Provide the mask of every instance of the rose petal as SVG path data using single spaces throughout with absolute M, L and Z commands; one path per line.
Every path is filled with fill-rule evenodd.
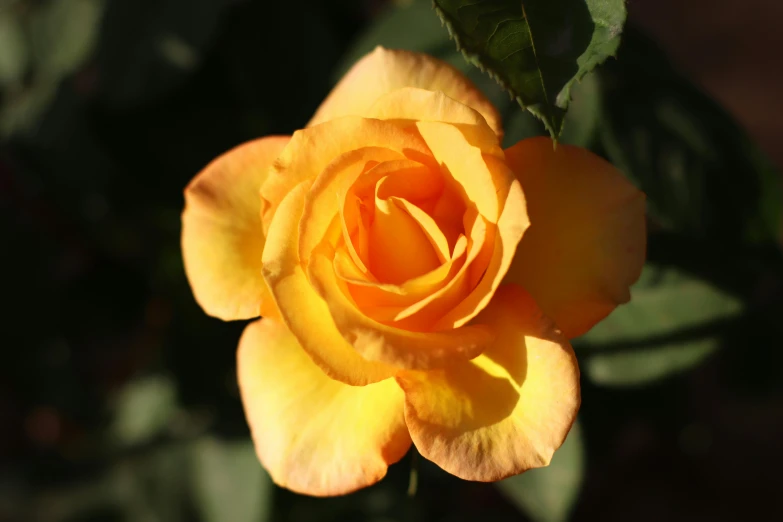
M 480 277 L 470 293 L 465 298 L 434 325 L 435 330 L 449 329 L 462 326 L 472 319 L 487 305 L 502 281 L 512 263 L 517 246 L 529 226 L 525 200 L 519 183 L 515 180 L 508 183 L 510 172 L 505 164 L 491 157 L 486 157 L 485 161 L 499 189 L 497 194 L 502 210 L 496 226 L 489 231 L 494 233 L 491 252 L 483 251 L 481 255 L 490 255 L 486 263 L 481 257 L 473 265 L 479 268 L 486 266 L 484 272 L 472 272 L 473 281 Z
M 569 338 L 583 334 L 620 304 L 629 301 L 629 286 L 639 278 L 645 257 L 645 197 L 611 164 L 585 149 L 559 144 L 555 150 L 549 138 L 534 138 L 521 141 L 506 151 L 509 165 L 520 180 L 527 202 L 531 225 L 520 243 L 506 280 L 520 284 L 528 290 L 545 313 L 552 318 Z
M 376 100 L 386 94 L 405 87 L 413 87 L 434 91 L 439 91 L 479 112 L 490 126 L 498 135 L 502 135 L 501 119 L 495 108 L 469 79 L 451 65 L 427 55 L 403 50 L 388 50 L 378 46 L 374 51 L 361 59 L 347 72 L 318 109 L 307 126 L 311 126 L 345 115 L 355 115 L 364 116 Z
M 365 172 L 369 175 L 389 164 L 396 165 L 400 159 L 406 163 L 416 163 L 404 159 L 402 153 L 380 147 L 365 147 L 342 154 L 333 160 L 315 179 L 307 195 L 300 225 L 300 239 L 299 248 L 300 256 L 305 264 L 310 253 L 322 239 L 343 206 L 346 188 Z M 346 230 L 350 221 L 356 222 L 360 217 L 352 215 L 346 218 Z
M 345 383 L 361 386 L 380 381 L 394 375 L 396 369 L 385 364 L 365 360 L 344 340 L 330 316 L 330 309 L 309 283 L 301 266 L 298 252 L 299 236 L 299 226 L 309 182 L 303 182 L 292 190 L 281 203 L 270 225 L 266 244 L 263 254 L 263 275 L 276 301 L 282 318 L 302 347 L 319 367 L 332 378 Z
M 360 149 L 371 147 L 385 148 L 417 161 L 432 162 L 428 148 L 415 133 L 407 132 L 390 122 L 349 116 L 332 120 L 294 133 L 290 141 L 273 164 L 261 188 L 263 220 L 267 227 L 279 202 L 294 187 L 303 181 L 312 180 L 324 171 L 329 164 L 343 154 Z
M 239 146 L 215 159 L 191 181 L 185 191 L 185 209 L 182 215 L 182 247 L 185 270 L 196 300 L 206 313 L 224 320 L 246 319 L 264 315 L 276 314 L 275 306 L 261 274 L 262 256 L 265 240 L 260 217 L 261 202 L 258 192 L 271 164 L 289 140 L 289 137 L 266 137 Z
M 539 311 L 528 294 L 515 285 L 504 285 L 497 293 L 489 306 L 476 320 L 490 326 L 497 335 L 495 342 L 474 360 L 427 372 L 403 371 L 395 377 L 405 392 L 405 419 L 416 447 L 422 455 L 450 473 L 467 480 L 494 481 L 548 464 L 554 452 L 563 442 L 575 418 L 580 404 L 579 373 L 576 359 L 568 342 Z
M 481 215 L 492 223 L 496 223 L 502 208 L 499 204 L 498 191 L 506 189 L 496 185 L 496 181 L 488 167 L 482 150 L 470 144 L 458 129 L 452 125 L 435 122 L 421 121 L 415 125 L 437 161 L 448 173 L 458 186 L 453 188 L 461 191 L 463 198 L 474 203 Z
M 470 107 L 451 98 L 443 93 L 411 87 L 406 87 L 381 96 L 368 111 L 368 116 L 384 120 L 390 120 L 403 124 L 412 125 L 419 121 L 441 122 L 449 124 L 459 129 L 468 142 L 488 154 L 503 158 L 503 152 L 500 146 L 497 134 L 490 128 L 481 114 Z
M 395 316 L 405 308 L 423 299 L 437 291 L 448 283 L 464 265 L 467 257 L 467 239 L 462 235 L 450 259 L 434 270 L 416 278 L 410 279 L 399 285 L 380 283 L 366 279 L 364 273 L 360 272 L 347 254 L 339 247 L 335 252 L 334 265 L 336 275 L 345 282 L 349 292 L 354 301 L 363 312 L 381 322 L 393 321 Z M 386 309 L 381 316 L 374 316 L 369 310 L 380 307 Z
M 331 184 L 324 183 L 327 199 L 335 190 L 339 200 L 344 201 L 340 207 L 343 232 L 348 250 L 356 266 L 366 275 L 366 279 L 376 281 L 367 267 L 369 263 L 369 241 L 373 206 L 369 203 L 376 193 L 378 197 L 387 198 L 394 195 L 410 198 L 429 208 L 436 202 L 432 199 L 443 190 L 443 179 L 439 172 L 433 173 L 432 169 L 418 162 L 406 160 L 391 160 L 380 163 L 360 176 L 336 178 Z
M 454 276 L 441 288 L 429 294 L 419 301 L 399 311 L 394 318 L 398 322 L 396 326 L 412 329 L 431 331 L 442 317 L 464 299 L 471 290 L 471 268 L 480 261 L 482 251 L 488 250 L 492 253 L 494 240 L 494 231 L 495 225 L 488 224 L 474 209 L 470 209 L 465 216 L 465 228 L 469 235 L 467 255 L 466 262 Z
M 412 218 L 413 218 L 430 243 L 440 263 L 444 263 L 452 257 L 446 237 L 440 229 L 434 219 L 421 208 L 413 203 L 402 197 L 388 197 L 389 201 L 397 205 L 401 208 Z M 382 183 L 378 185 L 378 196 L 381 197 Z
M 374 220 L 369 232 L 369 252 L 371 273 L 382 283 L 400 284 L 408 280 L 425 274 L 437 268 L 440 264 L 435 248 L 420 224 L 407 210 L 397 198 L 382 199 L 375 197 Z
M 469 326 L 449 331 L 420 333 L 388 326 L 372 319 L 360 311 L 348 296 L 347 288 L 341 286 L 333 268 L 334 250 L 328 242 L 323 242 L 313 254 L 308 265 L 309 281 L 326 302 L 335 325 L 348 343 L 367 360 L 380 362 L 401 368 L 427 369 L 442 366 L 455 360 L 472 358 L 479 354 L 492 339 L 490 331 L 482 326 Z
M 403 419 L 403 394 L 393 379 L 361 387 L 350 386 L 331 379 L 313 363 L 284 325 L 274 319 L 262 319 L 247 326 L 239 344 L 237 359 L 238 379 L 244 408 L 258 457 L 276 484 L 302 494 L 321 496 L 341 495 L 378 482 L 386 473 L 388 466 L 402 458 L 412 443 Z

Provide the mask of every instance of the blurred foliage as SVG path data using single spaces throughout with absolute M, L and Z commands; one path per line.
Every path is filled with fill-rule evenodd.
M 426 0 L 387 5 L 375 1 L 285 2 L 202 0 L 0 0 L 0 121 L 5 139 L 0 144 L 0 232 L 3 238 L 4 296 L 10 305 L 2 324 L 4 355 L 0 379 L 0 521 L 370 521 L 566 520 L 663 520 L 783 518 L 775 496 L 781 489 L 783 392 L 781 338 L 783 334 L 783 280 L 780 176 L 728 115 L 682 77 L 653 44 L 629 28 L 617 57 L 573 85 L 561 141 L 589 147 L 617 164 L 649 197 L 649 262 L 630 302 L 575 344 L 583 372 L 583 403 L 578 431 L 573 432 L 550 466 L 494 485 L 465 483 L 422 461 L 417 498 L 406 498 L 409 458 L 391 468 L 384 482 L 353 495 L 332 499 L 307 498 L 273 487 L 254 457 L 237 392 L 234 349 L 243 325 L 211 320 L 193 303 L 178 250 L 182 188 L 212 157 L 258 135 L 289 133 L 304 124 L 337 78 L 359 56 L 380 44 L 429 52 L 463 69 L 501 110 L 506 128 L 505 145 L 546 132 L 540 122 L 519 107 L 490 77 L 465 62 Z
M 631 301 L 626 305 L 618 308 L 605 320 L 597 325 L 580 340 L 582 353 L 587 354 L 583 370 L 595 383 L 618 386 L 641 384 L 693 366 L 718 348 L 723 331 L 730 320 L 736 320 L 743 311 L 743 302 L 738 298 L 722 291 L 709 283 L 670 267 L 663 268 L 650 263 L 644 269 L 632 292 Z M 634 350 L 628 350 L 628 346 L 635 346 Z
M 577 420 L 563 444 L 553 457 L 549 466 L 532 470 L 499 482 L 497 486 L 509 499 L 527 513 L 534 522 L 555 522 L 566 520 L 579 494 L 584 477 L 585 453 L 581 427 Z

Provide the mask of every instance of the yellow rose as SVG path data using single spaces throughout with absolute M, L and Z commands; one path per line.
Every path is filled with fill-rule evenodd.
M 493 481 L 547 464 L 568 433 L 580 404 L 578 365 L 567 338 L 582 334 L 630 296 L 628 289 L 640 273 L 645 251 L 644 196 L 608 163 L 589 152 L 541 138 L 525 140 L 503 151 L 499 115 L 485 97 L 453 67 L 425 55 L 379 48 L 357 63 L 326 99 L 306 128 L 289 137 L 266 137 L 238 147 L 209 164 L 187 187 L 182 237 L 185 267 L 196 298 L 207 313 L 225 320 L 265 317 L 247 326 L 238 348 L 238 375 L 243 403 L 259 458 L 277 484 L 305 494 L 340 495 L 377 482 L 413 443 L 421 454 L 454 475 L 470 480 Z

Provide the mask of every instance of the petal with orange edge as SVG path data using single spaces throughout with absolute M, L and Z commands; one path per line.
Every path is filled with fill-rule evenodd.
M 342 495 L 375 483 L 384 477 L 388 466 L 402 458 L 412 444 L 403 417 L 403 394 L 394 380 L 390 379 L 363 387 L 354 387 L 332 380 L 311 361 L 285 326 L 274 319 L 262 319 L 247 326 L 239 344 L 237 356 L 238 379 L 243 404 L 258 457 L 276 484 L 299 493 L 317 496 Z
M 389 50 L 378 46 L 374 51 L 360 59 L 344 76 L 317 110 L 308 126 L 315 125 L 344 115 L 356 115 L 365 116 L 375 101 L 383 95 L 405 87 L 412 87 L 434 91 L 439 91 L 479 112 L 497 135 L 503 135 L 500 115 L 492 104 L 471 81 L 455 68 L 447 63 L 424 54 L 401 50 Z
M 260 217 L 261 204 L 259 189 L 266 176 L 268 169 L 290 138 L 286 137 L 267 137 L 241 145 L 217 158 L 196 176 L 185 190 L 185 209 L 182 215 L 182 231 L 181 242 L 186 273 L 196 299 L 206 313 L 224 320 L 246 319 L 276 313 L 274 304 L 261 274 L 262 256 L 265 240 Z
M 639 277 L 644 262 L 646 247 L 645 197 L 611 164 L 587 150 L 558 143 L 556 151 L 549 138 L 533 138 L 521 141 L 506 151 L 507 161 L 521 183 L 526 198 L 531 225 L 520 243 L 505 281 L 519 283 L 528 290 L 542 309 L 569 338 L 583 334 L 620 304 L 630 300 L 629 288 Z
M 266 244 L 263 254 L 263 275 L 278 305 L 281 317 L 311 359 L 330 377 L 344 383 L 361 386 L 387 379 L 395 373 L 397 369 L 385 364 L 364 360 L 343 338 L 331 318 L 328 306 L 311 286 L 301 266 L 298 252 L 299 236 L 299 224 L 310 182 L 303 182 L 292 190 L 282 201 L 270 225 Z
M 496 341 L 476 359 L 429 372 L 403 371 L 395 377 L 405 393 L 405 418 L 414 444 L 422 455 L 450 473 L 467 480 L 496 481 L 549 463 L 554 452 L 561 445 L 574 421 L 580 404 L 579 372 L 575 356 L 568 342 L 539 311 L 529 294 L 516 285 L 505 285 L 499 290 L 486 310 L 476 318 L 476 322 L 488 324 L 496 333 Z

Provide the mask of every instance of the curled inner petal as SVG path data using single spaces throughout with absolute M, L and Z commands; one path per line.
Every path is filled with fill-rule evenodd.
M 431 271 L 439 265 L 438 256 L 430 240 L 419 222 L 397 198 L 381 199 L 376 197 L 373 223 L 369 234 L 370 266 L 372 272 L 379 281 L 398 284 Z

